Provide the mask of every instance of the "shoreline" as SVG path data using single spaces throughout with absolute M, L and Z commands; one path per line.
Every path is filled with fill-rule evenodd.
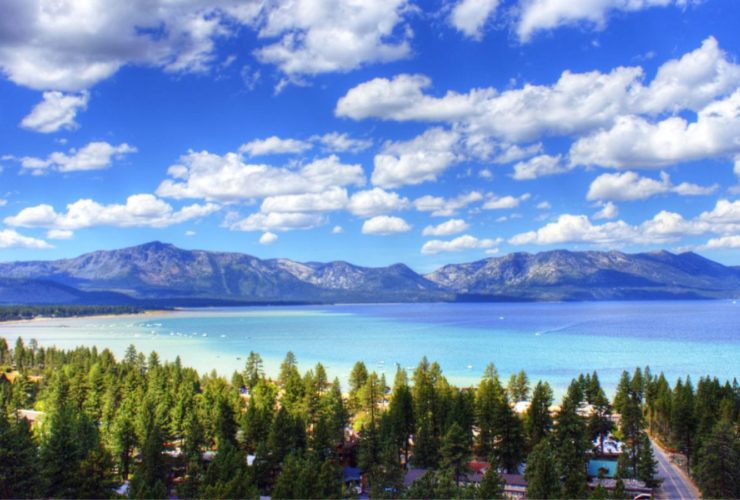
M 137 313 L 107 314 L 80 315 L 60 316 L 38 316 L 28 319 L 21 319 L 5 321 L 0 321 L 0 328 L 5 325 L 21 325 L 26 324 L 41 323 L 49 321 L 61 320 L 72 319 L 70 320 L 89 319 L 129 318 L 138 318 L 147 316 L 162 315 L 170 314 L 182 310 L 177 308 L 169 310 L 147 310 Z

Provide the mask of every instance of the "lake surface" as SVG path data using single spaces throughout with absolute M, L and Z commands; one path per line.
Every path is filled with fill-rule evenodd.
M 83 345 L 109 348 L 120 358 L 130 343 L 142 351 L 156 350 L 163 359 L 172 360 L 179 355 L 184 363 L 202 372 L 214 370 L 226 376 L 242 368 L 250 350 L 262 354 L 268 374 L 276 375 L 280 363 L 288 350 L 295 352 L 302 370 L 322 361 L 330 375 L 345 380 L 353 364 L 360 359 L 371 369 L 385 373 L 391 382 L 397 365 L 413 369 L 423 355 L 441 364 L 444 373 L 453 384 L 476 384 L 487 363 L 494 362 L 504 380 L 520 369 L 526 370 L 531 380 L 546 379 L 560 395 L 573 377 L 596 369 L 606 390 L 611 394 L 622 371 L 649 365 L 655 374 L 662 370 L 673 384 L 676 377 L 711 375 L 730 380 L 740 374 L 740 304 L 729 301 L 672 301 L 666 302 L 523 303 L 513 304 L 396 304 L 214 309 L 201 309 L 142 316 L 42 320 L 0 325 L 0 334 L 12 344 L 20 334 L 25 340 L 36 338 L 41 345 L 68 348 Z

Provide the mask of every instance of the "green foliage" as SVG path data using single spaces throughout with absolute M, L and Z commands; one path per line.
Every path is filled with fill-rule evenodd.
M 39 494 L 38 483 L 37 479 L 38 475 L 37 448 L 32 436 L 29 424 L 25 419 L 15 422 L 9 421 L 4 414 L 0 414 L 0 465 L 0 498 L 36 498 Z
M 544 439 L 537 444 L 529 455 L 527 461 L 527 467 L 525 471 L 525 477 L 528 483 L 527 490 L 527 494 L 528 498 L 546 499 L 559 498 L 561 493 L 560 475 L 556 465 L 556 454 L 550 439 Z
M 699 450 L 697 463 L 695 469 L 696 478 L 703 495 L 708 498 L 740 498 L 740 435 L 738 435 L 737 425 L 733 426 L 727 421 L 722 420 L 716 424 Z

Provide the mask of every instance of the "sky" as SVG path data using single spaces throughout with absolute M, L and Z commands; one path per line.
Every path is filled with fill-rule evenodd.
M 423 273 L 452 262 L 466 262 L 514 252 L 551 250 L 694 251 L 725 264 L 740 265 L 740 2 L 727 0 L 275 0 L 4 0 L 0 5 L 0 261 L 57 259 L 160 240 L 185 248 L 244 252 L 263 258 L 283 257 L 301 261 L 346 260 L 360 265 L 379 266 L 402 262 Z

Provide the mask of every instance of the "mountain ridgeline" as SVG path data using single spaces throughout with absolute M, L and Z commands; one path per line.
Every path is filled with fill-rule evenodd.
M 613 300 L 730 298 L 740 295 L 740 270 L 722 265 L 693 253 L 674 254 L 666 251 L 635 254 L 616 252 L 575 252 L 560 250 L 532 254 L 519 253 L 462 264 L 448 265 L 423 276 L 402 264 L 378 268 L 367 268 L 340 261 L 325 263 L 310 262 L 302 263 L 286 259 L 261 259 L 245 254 L 181 249 L 169 244 L 153 242 L 139 246 L 109 251 L 99 251 L 64 260 L 0 263 L 0 303 L 33 304 L 112 304 L 215 305 L 257 303 L 287 303 L 461 301 Z

